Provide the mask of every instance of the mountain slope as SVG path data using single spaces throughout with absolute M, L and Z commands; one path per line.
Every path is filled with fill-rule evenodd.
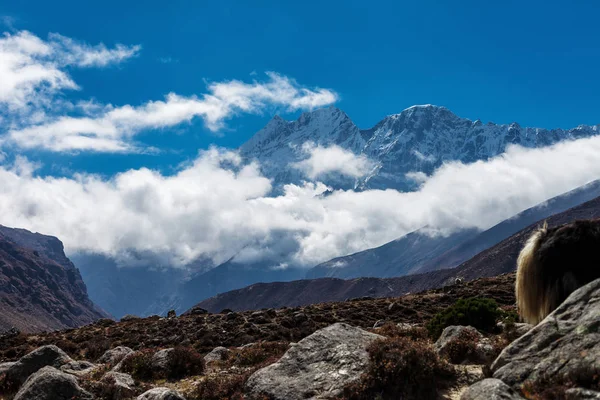
M 421 230 L 409 234 L 385 245 L 343 257 L 339 257 L 318 265 L 307 272 L 306 278 L 311 279 L 323 277 L 333 277 L 345 279 L 360 277 L 393 277 L 454 267 L 540 219 L 556 214 L 600 196 L 600 179 L 527 209 L 485 231 L 466 230 L 457 232 L 445 237 L 431 237 Z
M 245 310 L 272 307 L 296 306 L 331 301 L 341 301 L 347 298 L 367 296 L 376 297 L 384 297 L 397 296 L 445 286 L 453 283 L 456 276 L 468 280 L 495 276 L 514 271 L 518 254 L 527 239 L 536 228 L 546 220 L 550 227 L 581 219 L 600 218 L 600 196 L 580 205 L 534 223 L 463 263 L 457 267 L 395 278 L 359 278 L 348 280 L 326 278 L 288 282 L 280 282 L 256 284 L 239 290 L 227 292 L 201 302 L 196 306 L 212 311 L 228 308 L 234 310 Z
M 0 332 L 14 326 L 23 331 L 35 332 L 75 327 L 90 323 L 100 318 L 109 316 L 91 302 L 87 295 L 86 287 L 77 269 L 64 254 L 62 244 L 57 238 L 27 231 L 0 226 Z

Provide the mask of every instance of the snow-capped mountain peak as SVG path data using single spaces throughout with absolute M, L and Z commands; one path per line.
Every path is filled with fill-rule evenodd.
M 430 174 L 445 161 L 456 160 L 468 163 L 489 158 L 502 153 L 509 144 L 518 144 L 530 148 L 550 145 L 562 140 L 597 135 L 599 126 L 581 126 L 568 130 L 559 129 L 523 128 L 517 123 L 499 125 L 489 122 L 484 124 L 478 119 L 474 121 L 457 116 L 445 107 L 428 104 L 412 106 L 397 114 L 387 116 L 372 128 L 361 131 L 343 111 L 333 106 L 304 113 L 295 121 L 286 121 L 280 117 L 275 117 L 260 131 L 240 148 L 243 157 L 259 160 L 266 175 L 274 179 L 275 186 L 288 183 L 297 183 L 305 178 L 290 166 L 308 157 L 301 145 L 308 142 L 323 146 L 337 145 L 357 155 L 365 155 L 378 166 L 371 174 L 351 183 L 336 178 L 327 183 L 334 187 L 383 188 L 394 188 L 402 190 L 412 190 L 418 184 L 407 177 L 408 173 Z

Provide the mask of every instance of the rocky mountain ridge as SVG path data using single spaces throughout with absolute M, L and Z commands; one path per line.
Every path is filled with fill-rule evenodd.
M 31 332 L 60 329 L 88 324 L 100 318 L 108 317 L 108 314 L 95 305 L 88 297 L 86 287 L 78 270 L 64 254 L 63 245 L 57 238 L 27 231 L 0 226 L 0 332 L 12 327 Z

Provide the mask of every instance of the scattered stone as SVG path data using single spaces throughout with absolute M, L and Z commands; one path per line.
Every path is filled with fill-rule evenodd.
M 383 337 L 343 323 L 337 323 L 314 333 L 292 346 L 278 362 L 257 371 L 249 378 L 246 385 L 251 394 L 257 396 L 266 395 L 275 400 L 297 400 L 311 398 L 326 399 L 338 396 L 344 386 L 358 379 L 365 370 L 368 364 L 369 357 L 366 349 L 370 343 Z
M 581 388 L 572 388 L 565 391 L 566 400 L 596 400 L 600 399 L 600 392 L 590 390 Z
M 79 386 L 75 377 L 71 375 L 64 373 L 50 366 L 45 366 L 37 371 L 27 379 L 15 396 L 13 400 L 84 400 L 93 399 L 93 396 Z
M 221 310 L 220 314 L 227 314 L 234 311 L 232 310 L 227 308 L 222 310 Z
M 199 315 L 208 314 L 208 312 L 206 309 L 196 306 L 194 307 L 193 307 L 189 310 L 188 310 L 187 314 L 194 315 Z
M 308 318 L 306 314 L 302 312 L 297 312 L 293 314 L 293 318 L 296 323 L 300 323 L 304 322 L 308 320 Z
M 110 384 L 114 386 L 114 397 L 119 399 L 132 397 L 134 395 L 135 387 L 135 382 L 131 376 L 131 375 L 124 373 L 112 371 L 108 372 L 102 377 L 101 382 Z
M 597 325 L 600 320 L 600 278 L 576 290 L 554 311 L 539 324 L 505 348 L 491 366 L 492 377 L 500 379 L 517 390 L 527 380 L 536 381 L 539 377 L 554 382 L 571 382 L 575 384 L 594 376 L 599 369 L 600 351 L 600 333 Z
M 128 355 L 134 352 L 131 348 L 123 346 L 119 346 L 112 349 L 106 351 L 97 361 L 99 363 L 108 364 L 113 366 L 117 364 L 121 361 Z
M 167 318 L 169 319 L 174 318 L 176 318 L 177 314 L 176 316 L 176 311 L 174 310 L 169 310 L 167 314 Z
M 60 371 L 73 375 L 78 376 L 82 376 L 87 374 L 93 370 L 98 367 L 98 365 L 87 361 L 72 361 L 65 364 L 60 367 Z
M 228 320 L 228 321 L 236 319 L 239 315 L 237 313 L 233 312 L 230 312 L 226 314 L 226 320 Z
M 67 354 L 55 345 L 46 345 L 39 348 L 26 355 L 9 367 L 6 371 L 6 379 L 10 382 L 15 382 L 19 384 L 23 383 L 29 376 L 45 366 L 49 366 L 57 368 L 69 362 L 73 361 Z
M 185 400 L 185 398 L 177 392 L 168 388 L 164 387 L 157 387 L 159 388 L 154 388 L 148 391 L 137 397 L 137 400 Z
M 137 320 L 140 320 L 141 318 L 137 316 L 129 314 L 128 314 L 124 316 L 119 320 L 122 322 Z
M 525 400 L 518 393 L 499 379 L 493 379 L 489 378 L 478 382 L 471 386 L 464 392 L 460 398 L 460 400 Z
M 374 330 L 376 328 L 383 327 L 381 326 L 385 325 L 386 320 L 378 320 L 378 322 L 377 320 L 373 326 Z
M 533 325 L 526 323 L 520 323 L 508 324 L 508 325 L 503 322 L 500 322 L 496 325 L 500 328 L 506 333 L 510 334 L 511 337 L 517 338 L 525 334 L 533 328 Z
M 399 322 L 401 323 L 397 323 L 397 327 L 403 330 L 409 330 L 415 328 L 419 326 L 419 324 L 413 323 L 409 323 Z
M 224 347 L 219 346 L 212 350 L 212 351 L 205 355 L 204 359 L 206 363 L 224 360 L 228 356 L 231 351 L 228 349 Z

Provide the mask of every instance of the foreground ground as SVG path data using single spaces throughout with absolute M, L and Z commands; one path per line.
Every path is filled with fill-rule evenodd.
M 485 278 L 397 298 L 369 298 L 349 299 L 343 302 L 325 303 L 301 307 L 242 312 L 237 313 L 226 310 L 214 315 L 198 309 L 186 315 L 171 317 L 128 318 L 120 323 L 105 319 L 80 328 L 39 334 L 10 334 L 0 337 L 0 363 L 14 361 L 43 345 L 56 345 L 75 360 L 97 363 L 94 371 L 79 377 L 82 387 L 101 398 L 130 398 L 156 386 L 168 387 L 183 393 L 187 399 L 216 399 L 243 398 L 244 386 L 249 376 L 258 369 L 276 361 L 295 343 L 319 330 L 337 323 L 344 323 L 388 337 L 398 336 L 397 324 L 420 328 L 410 335 L 417 335 L 422 342 L 409 344 L 410 349 L 422 346 L 425 353 L 431 350 L 433 343 L 422 327 L 435 315 L 463 298 L 476 297 L 494 299 L 501 308 L 507 311 L 514 311 L 514 273 L 491 278 Z M 137 355 L 116 370 L 133 375 L 135 381 L 126 392 L 115 391 L 113 381 L 109 386 L 103 377 L 117 362 L 99 361 L 105 351 L 123 345 L 136 351 Z M 184 364 L 173 367 L 174 373 L 158 373 L 154 370 L 157 351 L 170 348 L 187 349 Z M 215 362 L 198 361 L 219 346 L 225 347 L 217 352 Z M 454 377 L 450 386 L 457 386 L 462 378 Z M 445 366 L 434 366 L 444 372 Z M 495 338 L 491 338 L 496 344 L 501 342 Z M 405 346 L 401 341 L 393 345 Z

